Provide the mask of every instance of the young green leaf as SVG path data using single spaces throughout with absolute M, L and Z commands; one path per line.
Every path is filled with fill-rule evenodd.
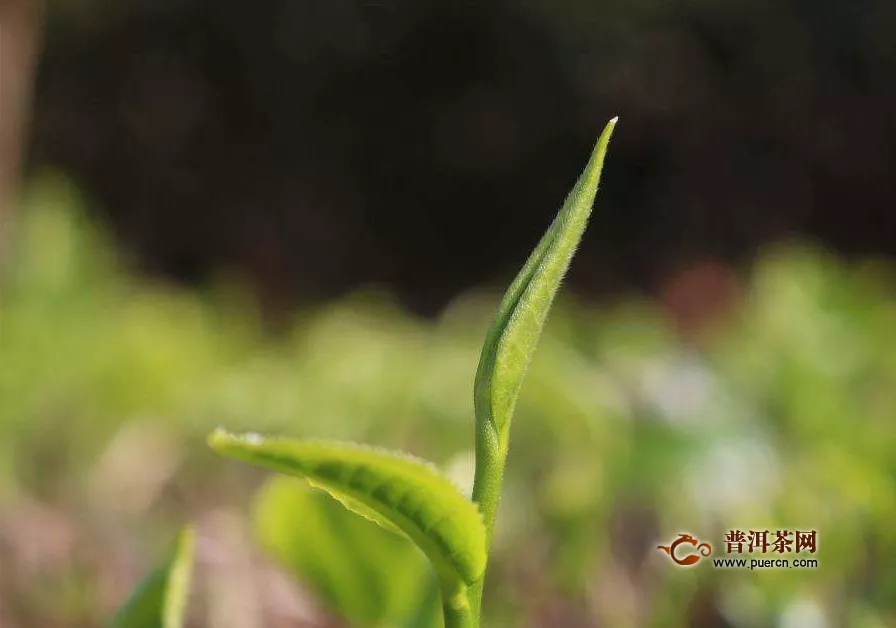
M 616 117 L 607 124 L 598 140 L 589 162 L 558 214 L 504 296 L 485 339 L 474 387 L 474 403 L 476 415 L 477 463 L 473 497 L 481 506 L 489 545 L 494 524 L 508 445 L 510 424 L 519 391 L 553 300 L 582 236 L 592 209 L 609 141 L 616 123 Z
M 191 527 L 182 531 L 165 561 L 154 569 L 136 588 L 129 599 L 111 621 L 110 628 L 182 628 L 189 594 L 193 563 L 195 535 Z
M 407 540 L 353 514 L 324 492 L 310 488 L 304 479 L 276 474 L 267 480 L 256 497 L 253 509 L 254 528 L 258 540 L 266 552 L 294 574 L 336 613 L 353 626 L 399 626 L 410 608 L 416 608 L 418 599 L 428 591 L 431 577 L 425 557 Z M 417 623 L 414 628 L 433 627 L 430 623 Z M 438 611 L 438 589 L 436 589 L 436 611 Z
M 312 485 L 325 490 L 351 510 L 410 538 L 427 555 L 446 587 L 453 591 L 459 585 L 475 582 L 484 571 L 486 558 L 484 529 L 477 506 L 460 494 L 453 484 L 430 465 L 414 458 L 354 444 L 322 441 L 301 441 L 265 438 L 255 435 L 239 436 L 217 429 L 209 438 L 210 445 L 219 453 L 281 472 L 306 478 Z

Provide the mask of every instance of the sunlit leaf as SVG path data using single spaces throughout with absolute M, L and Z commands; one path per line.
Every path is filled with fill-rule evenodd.
M 474 395 L 477 425 L 477 475 L 474 496 L 481 506 L 489 538 L 496 513 L 504 462 L 507 450 L 510 424 L 521 385 L 526 373 L 553 300 L 587 225 L 599 182 L 607 147 L 616 122 L 615 118 L 608 123 L 599 139 L 588 164 L 556 217 L 505 294 L 486 337 L 476 377 Z
M 615 118 L 607 126 L 600 138 L 588 164 L 557 216 L 506 293 L 499 307 L 485 342 L 476 379 L 476 405 L 478 415 L 496 435 L 502 445 L 506 446 L 507 433 L 518 393 L 554 297 L 567 270 L 587 224 L 597 190 L 607 146 L 615 124 Z
M 194 556 L 195 534 L 192 528 L 187 528 L 179 536 L 165 561 L 154 569 L 137 587 L 129 599 L 114 617 L 110 625 L 111 628 L 183 628 L 188 601 Z
M 408 456 L 348 443 L 265 438 L 255 435 L 239 436 L 218 430 L 210 436 L 210 444 L 219 453 L 307 479 L 316 486 L 325 490 L 355 512 L 394 530 L 399 530 L 415 542 L 428 557 L 443 581 L 471 583 L 483 573 L 486 561 L 484 530 L 478 510 L 475 505 L 459 493 L 453 484 L 429 464 Z

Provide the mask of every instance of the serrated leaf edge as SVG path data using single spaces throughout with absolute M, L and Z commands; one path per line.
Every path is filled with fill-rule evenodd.
M 387 459 L 409 463 L 431 475 L 433 479 L 446 484 L 460 497 L 478 522 L 483 541 L 485 535 L 484 518 L 479 505 L 465 496 L 456 483 L 431 462 L 409 453 L 357 442 L 318 438 L 298 439 L 274 436 L 263 436 L 256 433 L 234 434 L 223 428 L 217 428 L 208 438 L 209 444 L 216 452 L 241 458 L 232 451 L 227 451 L 231 447 L 246 447 L 246 452 L 252 451 L 252 447 L 262 447 L 267 444 L 294 444 L 306 446 L 316 446 L 373 455 Z M 447 515 L 423 528 L 403 513 L 397 513 L 418 529 L 423 539 L 414 539 L 413 535 L 401 529 L 400 525 L 394 524 L 429 556 L 437 569 L 436 558 L 421 545 L 421 541 L 426 541 L 438 547 L 444 547 L 439 539 L 428 534 L 446 519 Z M 290 473 L 302 477 L 314 487 L 322 489 L 352 512 L 382 526 L 382 522 L 355 510 L 336 495 L 322 482 L 297 471 Z M 486 559 L 484 542 L 479 545 L 484 556 L 477 560 L 478 565 L 475 573 L 462 573 L 463 569 L 454 569 L 459 579 L 467 584 L 474 582 L 484 571 Z M 386 510 L 394 510 L 393 505 L 383 502 L 382 507 Z M 449 561 L 457 558 L 458 552 L 448 554 Z M 285 472 L 268 464 L 262 465 L 280 472 Z M 389 515 L 377 512 L 379 515 L 388 520 Z M 366 495 L 367 498 L 377 499 L 371 495 Z M 353 500 L 358 500 L 352 495 L 348 496 Z M 336 489 L 337 493 L 346 491 Z M 452 582 L 452 587 L 457 585 Z

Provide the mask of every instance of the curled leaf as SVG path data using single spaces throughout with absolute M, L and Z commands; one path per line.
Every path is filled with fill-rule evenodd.
M 474 386 L 474 405 L 476 417 L 476 474 L 472 498 L 480 505 L 485 526 L 487 548 L 490 543 L 496 517 L 508 445 L 510 426 L 518 395 L 553 300 L 582 236 L 592 209 L 609 141 L 616 123 L 615 117 L 607 125 L 598 140 L 588 164 L 554 220 L 503 297 L 483 346 Z M 479 582 L 473 592 L 474 605 L 478 606 L 482 588 Z
M 306 478 L 311 484 L 328 492 L 350 510 L 410 538 L 429 558 L 445 585 L 454 587 L 459 582 L 467 584 L 474 582 L 484 571 L 486 559 L 484 527 L 476 505 L 461 495 L 451 482 L 429 464 L 409 456 L 349 443 L 265 438 L 253 434 L 240 436 L 217 430 L 209 438 L 210 445 L 219 453 L 281 472 Z
M 556 217 L 505 294 L 487 335 L 481 356 L 475 384 L 475 402 L 477 421 L 491 432 L 502 450 L 506 450 L 509 427 L 517 397 L 552 302 L 583 234 L 592 209 L 608 144 L 616 122 L 616 117 L 608 123 L 599 139 L 588 164 Z

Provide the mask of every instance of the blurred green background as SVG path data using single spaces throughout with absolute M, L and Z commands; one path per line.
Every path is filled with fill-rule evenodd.
M 198 524 L 198 559 L 189 628 L 432 628 L 437 600 L 428 569 L 417 551 L 302 485 L 212 455 L 204 440 L 213 427 L 364 441 L 430 458 L 468 491 L 473 463 L 472 386 L 481 344 L 500 295 L 561 204 L 605 120 L 620 115 L 593 219 L 551 317 L 520 398 L 486 597 L 486 627 L 896 628 L 896 194 L 896 4 L 891 0 L 607 1 L 271 0 L 253 5 L 237 0 L 4 0 L 0 16 L 0 628 L 93 628 L 100 627 L 187 521 Z M 676 568 L 657 547 L 688 531 L 723 555 L 726 530 L 818 530 L 817 570 Z
M 304 436 L 332 436 L 401 448 L 435 461 L 463 487 L 470 486 L 472 467 L 472 380 L 482 339 L 499 293 L 475 291 L 460 295 L 436 319 L 415 318 L 381 292 L 361 292 L 329 305 L 297 311 L 285 329 L 271 334 L 240 287 L 223 279 L 202 292 L 130 275 L 107 235 L 89 218 L 74 187 L 58 175 L 35 180 L 26 197 L 0 308 L 0 430 L 0 610 L 4 627 L 98 627 L 185 520 L 198 521 L 201 537 L 191 626 L 432 626 L 434 594 L 420 555 L 403 541 L 354 517 L 297 481 L 276 478 L 211 455 L 203 438 L 216 425 Z M 896 620 L 895 458 L 896 308 L 891 269 L 882 262 L 844 264 L 819 247 L 791 244 L 767 248 L 747 277 L 728 275 L 728 304 L 696 332 L 659 301 L 630 297 L 594 306 L 563 293 L 550 321 L 519 404 L 487 598 L 487 626 L 892 626 Z M 726 529 L 756 527 L 818 529 L 818 570 L 756 571 L 676 568 L 655 547 L 687 530 L 719 547 Z M 703 266 L 679 280 L 703 295 L 723 269 Z M 385 559 L 387 574 L 373 567 Z

